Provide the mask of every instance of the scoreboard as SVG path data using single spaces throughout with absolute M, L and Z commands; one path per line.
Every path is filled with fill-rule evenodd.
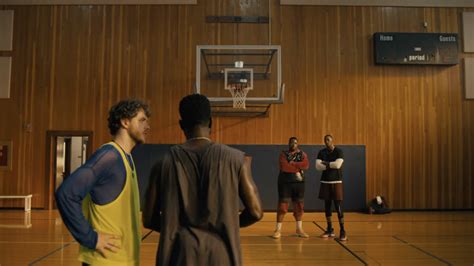
M 382 64 L 417 65 L 454 65 L 459 63 L 458 52 L 458 35 L 455 33 L 406 33 L 384 32 L 378 32 L 373 34 L 374 48 L 374 54 L 375 64 L 384 65 Z

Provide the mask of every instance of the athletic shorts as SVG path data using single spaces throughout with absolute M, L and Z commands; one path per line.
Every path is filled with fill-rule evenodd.
M 343 184 L 341 183 L 335 183 L 331 184 L 327 183 L 320 183 L 319 199 L 326 200 L 343 200 Z
M 289 202 L 290 200 L 294 202 L 299 202 L 304 200 L 305 187 L 305 183 L 303 182 L 299 182 L 285 183 L 279 182 L 278 185 L 279 202 Z

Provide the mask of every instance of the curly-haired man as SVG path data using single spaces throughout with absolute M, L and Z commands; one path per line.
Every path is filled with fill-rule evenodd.
M 140 101 L 134 100 L 126 100 L 118 103 L 109 110 L 108 126 L 112 137 L 112 141 L 103 145 L 79 168 L 64 181 L 56 192 L 56 200 L 59 211 L 65 224 L 80 245 L 79 259 L 85 265 L 139 265 L 141 229 L 137 176 L 131 152 L 135 145 L 144 142 L 149 128 L 148 119 L 150 115 L 147 105 Z

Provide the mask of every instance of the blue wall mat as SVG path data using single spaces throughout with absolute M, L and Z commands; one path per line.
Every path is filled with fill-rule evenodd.
M 277 190 L 277 179 L 279 170 L 278 163 L 278 158 L 281 151 L 287 149 L 287 145 L 229 145 L 245 152 L 252 157 L 252 173 L 260 194 L 262 200 L 263 208 L 267 211 L 275 211 L 277 204 L 278 197 Z M 350 211 L 359 211 L 365 208 L 366 204 L 366 163 L 365 146 L 361 145 L 337 145 L 343 150 L 345 158 L 343 166 L 343 172 L 344 196 L 343 209 Z M 151 169 L 160 157 L 164 155 L 171 145 L 169 144 L 144 144 L 136 147 L 133 151 L 133 155 L 137 169 L 139 180 L 140 192 L 143 206 L 144 195 L 148 182 Z M 319 190 L 321 173 L 316 171 L 315 166 L 315 162 L 318 151 L 325 147 L 322 145 L 300 145 L 300 149 L 307 153 L 310 161 L 310 167 L 305 174 L 306 179 L 305 206 L 305 211 L 320 211 L 324 209 L 323 202 L 317 198 Z

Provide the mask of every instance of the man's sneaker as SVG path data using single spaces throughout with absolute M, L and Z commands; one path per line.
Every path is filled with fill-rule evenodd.
M 275 231 L 272 236 L 272 238 L 277 239 L 279 239 L 281 237 L 281 233 L 280 230 L 275 230 Z
M 347 241 L 347 238 L 346 233 L 343 229 L 342 231 L 341 229 L 340 234 L 339 240 L 342 241 Z
M 309 235 L 302 230 L 296 230 L 296 236 L 302 238 L 309 238 Z
M 319 237 L 324 238 L 335 237 L 335 234 L 333 229 L 329 230 L 327 230 Z

